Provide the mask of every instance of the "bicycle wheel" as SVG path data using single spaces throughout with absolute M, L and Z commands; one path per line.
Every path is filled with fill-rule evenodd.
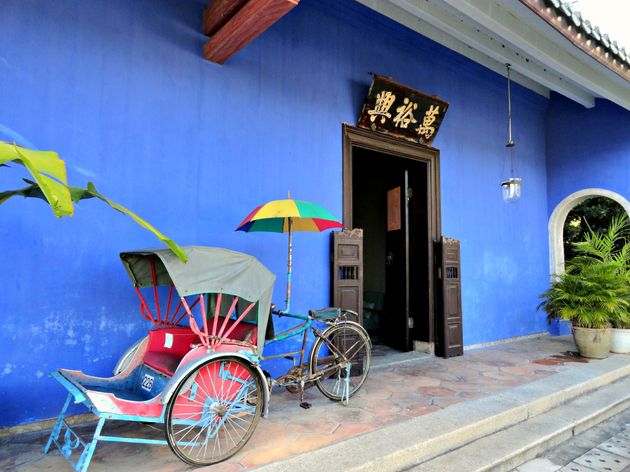
M 365 381 L 369 371 L 371 356 L 371 347 L 368 335 L 360 325 L 350 322 L 340 322 L 324 331 L 322 337 L 318 337 L 311 352 L 310 361 L 311 373 L 320 375 L 314 382 L 318 389 L 328 398 L 337 401 L 344 399 L 344 390 L 348 373 L 347 366 L 349 362 L 350 368 L 348 390 L 348 398 L 358 391 Z
M 167 442 L 174 453 L 184 462 L 194 465 L 208 465 L 223 461 L 233 455 L 242 448 L 251 436 L 261 416 L 263 397 L 261 380 L 251 365 L 240 358 L 220 358 L 207 362 L 189 374 L 177 388 L 168 405 L 165 421 L 165 430 Z

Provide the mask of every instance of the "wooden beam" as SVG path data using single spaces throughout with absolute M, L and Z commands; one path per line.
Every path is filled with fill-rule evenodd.
M 246 4 L 248 0 L 211 0 L 204 11 L 204 16 L 203 31 L 206 36 L 211 36 L 217 32 L 222 27 Z
M 204 47 L 204 57 L 210 61 L 222 64 L 238 51 L 261 34 L 298 4 L 300 0 L 250 0 L 207 41 Z

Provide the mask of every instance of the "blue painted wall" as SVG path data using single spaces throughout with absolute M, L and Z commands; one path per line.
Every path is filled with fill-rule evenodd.
M 547 161 L 549 214 L 565 198 L 577 191 L 589 188 L 599 188 L 615 192 L 629 199 L 630 193 L 630 112 L 606 100 L 598 100 L 594 108 L 586 109 L 558 95 L 554 95 L 549 105 L 547 130 Z
M 516 85 L 513 90 L 515 134 L 519 174 L 524 180 L 523 200 L 510 206 L 502 202 L 498 183 L 508 175 L 505 146 L 506 79 L 348 0 L 303 0 L 297 8 L 223 66 L 206 62 L 200 54 L 205 38 L 199 33 L 204 1 L 185 0 L 58 0 L 54 2 L 4 0 L 0 42 L 0 138 L 36 148 L 57 150 L 68 163 L 70 180 L 80 185 L 91 179 L 103 193 L 138 212 L 178 242 L 228 247 L 255 255 L 278 275 L 275 300 L 283 300 L 287 241 L 283 235 L 232 233 L 233 228 L 256 204 L 283 197 L 290 188 L 293 197 L 317 202 L 342 217 L 341 122 L 355 123 L 371 80 L 368 72 L 376 72 L 449 101 L 451 105 L 435 145 L 441 152 L 443 234 L 462 240 L 464 340 L 467 345 L 546 330 L 544 314 L 534 311 L 548 280 L 545 121 L 547 100 Z M 121 250 L 157 245 L 154 239 L 127 219 L 94 201 L 81 202 L 74 218 L 56 221 L 43 202 L 13 200 L 1 206 L 0 245 L 0 317 L 0 427 L 53 417 L 65 393 L 45 375 L 60 366 L 106 375 L 126 347 L 148 329 L 138 314 L 138 303 L 117 255 Z M 295 238 L 294 308 L 300 310 L 329 304 L 328 236 L 319 234 L 298 234 Z M 17 187 L 23 171 L 14 169 L 0 171 L 0 189 Z

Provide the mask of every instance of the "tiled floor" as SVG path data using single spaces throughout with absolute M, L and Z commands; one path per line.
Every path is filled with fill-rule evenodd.
M 448 359 L 429 357 L 396 357 L 396 361 L 392 366 L 380 365 L 372 369 L 369 377 L 361 391 L 353 397 L 348 407 L 329 401 L 314 388 L 306 390 L 305 399 L 313 405 L 307 410 L 300 408 L 298 397 L 281 389 L 273 390 L 269 417 L 261 420 L 252 438 L 239 453 L 224 463 L 211 467 L 217 471 L 237 471 L 268 463 L 417 416 L 429 414 L 454 404 L 477 398 L 552 375 L 561 370 L 575 368 L 580 365 L 576 360 L 561 354 L 575 349 L 569 337 L 558 338 L 546 337 L 505 344 L 466 352 L 464 356 Z M 168 447 L 109 443 L 98 443 L 90 470 L 175 471 L 188 469 L 171 452 Z M 0 470 L 22 471 L 49 470 L 72 470 L 57 451 L 44 456 L 40 449 L 46 439 L 43 434 L 31 433 L 3 440 L 0 444 Z M 134 434 L 140 429 L 150 436 L 161 438 L 163 433 L 138 424 L 126 425 L 113 426 L 119 434 Z M 387 354 L 378 349 L 374 355 Z

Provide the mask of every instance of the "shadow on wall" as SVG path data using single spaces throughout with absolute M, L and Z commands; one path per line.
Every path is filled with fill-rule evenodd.
M 356 110 L 356 117 L 358 118 L 360 115 L 367 96 L 368 95 L 369 87 L 366 82 L 360 82 L 352 79 L 347 81 L 348 83 L 350 92 L 352 109 Z M 370 82 L 372 78 L 370 74 L 367 74 Z

